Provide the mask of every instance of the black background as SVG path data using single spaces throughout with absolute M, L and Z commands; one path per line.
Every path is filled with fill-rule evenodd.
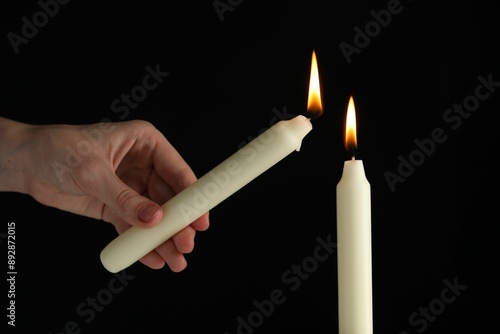
M 35 124 L 60 123 L 76 124 L 137 119 L 148 120 L 164 133 L 200 177 L 237 150 L 239 145 L 269 126 L 276 115 L 306 114 L 311 52 L 317 50 L 325 113 L 313 122 L 314 130 L 304 139 L 300 153 L 295 152 L 212 210 L 210 229 L 196 236 L 196 246 L 185 271 L 176 274 L 166 269 L 154 271 L 138 263 L 125 270 L 130 280 L 92 319 L 77 310 L 90 297 L 103 296 L 113 276 L 102 267 L 98 254 L 117 234 L 111 225 L 46 207 L 21 194 L 1 193 L 3 234 L 9 221 L 16 222 L 17 274 L 16 287 L 16 333 L 60 333 L 74 321 L 80 333 L 238 333 L 238 317 L 248 320 L 256 309 L 253 301 L 269 300 L 272 290 L 281 289 L 286 299 L 252 329 L 253 333 L 337 333 L 336 257 L 334 253 L 294 287 L 283 279 L 284 273 L 313 255 L 319 239 L 336 241 L 335 188 L 341 176 L 343 163 L 348 157 L 343 145 L 344 119 L 349 94 L 355 96 L 358 121 L 358 158 L 363 160 L 372 193 L 373 280 L 374 333 L 452 333 L 469 328 L 473 334 L 498 330 L 498 252 L 496 248 L 498 231 L 498 133 L 500 86 L 455 129 L 442 119 L 447 109 L 475 95 L 479 75 L 500 83 L 498 9 L 486 2 L 464 1 L 433 2 L 401 0 L 400 11 L 348 62 L 339 45 L 343 42 L 354 45 L 355 29 L 375 20 L 370 12 L 384 10 L 391 1 L 233 1 L 233 10 L 224 12 L 221 20 L 211 1 L 72 1 L 59 7 L 59 12 L 15 53 L 7 33 L 21 34 L 23 15 L 31 20 L 41 8 L 36 2 L 7 1 L 0 5 L 1 24 L 0 115 Z M 407 158 L 418 149 L 414 141 L 428 139 L 435 128 L 443 129 L 447 139 L 392 191 L 384 175 L 388 171 L 398 174 L 399 156 Z M 147 66 L 156 67 L 171 74 L 127 115 L 113 112 L 110 103 L 142 82 Z M 438 307 L 447 280 L 468 287 L 435 317 L 414 324 L 408 319 L 422 307 Z

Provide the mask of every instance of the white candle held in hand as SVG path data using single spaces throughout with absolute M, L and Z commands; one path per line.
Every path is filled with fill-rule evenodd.
M 310 122 L 305 116 L 298 116 L 290 120 L 278 122 L 217 166 L 168 201 L 162 206 L 164 213 L 162 220 L 157 226 L 147 229 L 131 227 L 111 242 L 101 253 L 101 262 L 107 270 L 114 273 L 123 270 L 157 247 L 234 193 L 295 150 L 299 150 L 303 138 L 313 129 Z
M 300 115 L 290 120 L 283 120 L 275 124 L 196 181 L 162 205 L 164 216 L 159 224 L 149 229 L 143 229 L 136 227 L 131 227 L 116 238 L 103 249 L 100 256 L 103 266 L 109 271 L 115 273 L 127 268 L 207 212 L 294 151 L 299 151 L 303 138 L 313 129 L 309 118 Z M 310 71 L 316 71 L 315 77 L 318 78 L 316 59 L 313 53 L 313 65 Z M 308 107 L 310 112 L 316 112 L 317 103 L 312 107 Z M 319 91 L 313 97 L 319 99 Z
M 373 334 L 372 305 L 372 271 L 371 238 L 371 204 L 370 185 L 366 178 L 362 160 L 355 160 L 354 153 L 356 146 L 356 129 L 354 103 L 351 96 L 349 103 L 346 124 L 346 148 L 353 151 L 352 160 L 345 161 L 341 179 L 337 185 L 336 193 L 337 197 L 337 215 L 338 305 L 339 334 Z

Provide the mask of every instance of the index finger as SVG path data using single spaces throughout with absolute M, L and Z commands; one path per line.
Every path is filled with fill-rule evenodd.
M 167 139 L 157 130 L 157 144 L 154 150 L 153 157 L 154 168 L 159 176 L 173 189 L 175 193 L 178 193 L 196 181 L 198 179 L 191 168 L 179 153 Z
M 195 182 L 196 182 L 197 178 L 191 168 L 179 153 L 163 135 L 158 130 L 158 141 L 153 154 L 154 167 L 158 176 L 166 182 L 176 194 Z M 195 230 L 204 231 L 209 228 L 209 213 L 207 212 L 191 223 L 191 225 Z

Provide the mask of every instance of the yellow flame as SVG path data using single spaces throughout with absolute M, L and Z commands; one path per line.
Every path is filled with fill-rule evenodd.
M 322 105 L 320 85 L 318 69 L 317 61 L 315 51 L 313 50 L 312 56 L 310 78 L 309 87 L 308 104 L 307 108 L 308 112 L 314 114 L 316 117 L 321 115 L 323 111 Z
M 350 97 L 347 110 L 346 122 L 345 143 L 346 148 L 356 148 L 357 146 L 356 123 L 356 118 L 354 102 L 352 95 Z

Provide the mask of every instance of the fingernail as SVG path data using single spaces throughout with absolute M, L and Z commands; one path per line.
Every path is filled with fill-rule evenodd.
M 153 205 L 144 205 L 139 209 L 138 213 L 138 217 L 141 221 L 145 223 L 149 223 L 152 219 L 158 212 L 159 211 L 158 207 L 157 207 Z

